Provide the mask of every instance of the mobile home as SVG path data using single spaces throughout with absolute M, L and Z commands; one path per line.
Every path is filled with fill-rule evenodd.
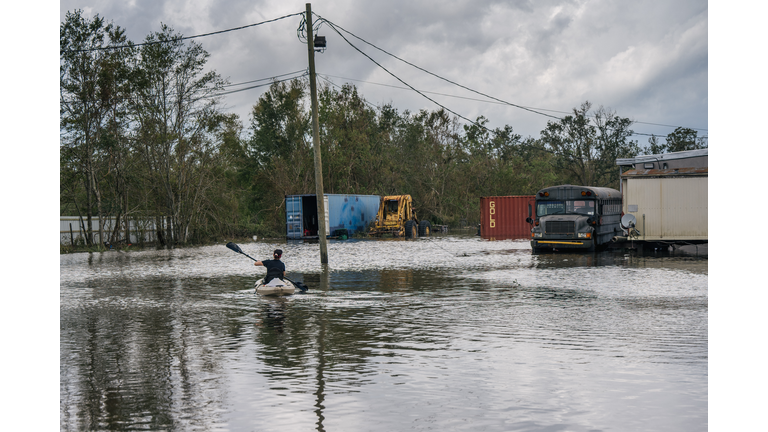
M 648 155 L 625 159 L 617 159 L 616 164 L 622 169 L 621 176 L 622 210 L 624 214 L 632 215 L 637 232 L 635 240 L 658 243 L 704 243 L 708 241 L 708 149 L 702 149 L 656 155 Z

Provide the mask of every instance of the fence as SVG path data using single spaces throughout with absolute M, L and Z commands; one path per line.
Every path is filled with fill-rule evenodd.
M 86 218 L 81 219 L 77 216 L 60 216 L 60 244 L 66 245 L 85 244 L 87 226 L 87 222 Z M 134 243 L 155 242 L 157 239 L 157 233 L 155 221 L 151 219 L 129 219 L 128 223 L 130 239 L 126 243 Z M 99 236 L 99 221 L 98 217 L 93 217 L 91 223 L 93 234 L 93 243 L 100 244 L 109 240 L 115 228 L 116 218 L 112 217 L 102 218 L 104 235 L 105 237 L 103 241 Z M 124 222 L 122 220 L 115 238 L 115 242 L 126 242 Z

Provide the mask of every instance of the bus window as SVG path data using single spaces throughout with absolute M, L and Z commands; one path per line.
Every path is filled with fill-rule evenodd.
M 576 201 L 567 201 L 566 206 L 569 213 L 573 213 L 587 215 L 595 215 L 595 201 L 578 200 Z
M 583 200 L 570 200 L 568 201 L 543 201 L 537 203 L 536 213 L 538 217 L 556 214 L 570 214 L 595 215 L 595 201 Z
M 565 207 L 564 202 L 560 201 L 547 201 L 543 202 L 537 202 L 536 213 L 537 217 L 555 214 L 561 214 L 565 213 Z

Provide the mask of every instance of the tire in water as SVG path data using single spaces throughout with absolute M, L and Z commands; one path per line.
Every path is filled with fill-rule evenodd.
M 407 238 L 411 238 L 415 237 L 416 233 L 416 226 L 414 221 L 410 220 L 407 220 L 405 224 L 405 237 Z
M 427 220 L 422 220 L 419 225 L 419 234 L 418 232 L 419 237 L 429 237 L 431 234 L 431 223 Z

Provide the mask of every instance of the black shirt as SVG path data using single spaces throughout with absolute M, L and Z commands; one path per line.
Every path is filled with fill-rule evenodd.
M 267 283 L 276 277 L 282 279 L 285 271 L 285 267 L 284 263 L 279 260 L 265 260 L 261 262 L 267 268 L 267 274 L 264 279 L 264 283 Z

